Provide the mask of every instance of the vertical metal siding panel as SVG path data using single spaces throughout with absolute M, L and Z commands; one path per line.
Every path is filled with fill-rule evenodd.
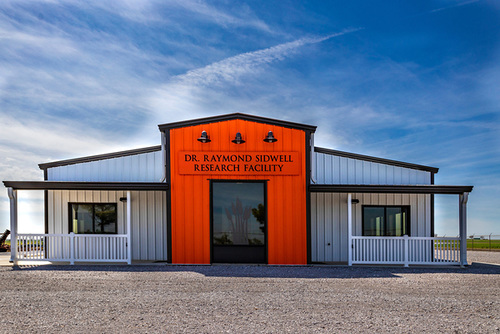
M 147 260 L 148 246 L 148 229 L 147 222 L 148 218 L 147 203 L 147 194 L 143 191 L 139 191 L 139 204 L 140 210 L 139 214 L 140 228 L 140 260 Z
M 419 231 L 418 226 L 419 226 L 418 215 L 418 204 L 417 195 L 413 194 L 409 195 L 411 208 L 410 211 L 411 221 L 410 219 L 411 225 L 411 235 L 418 236 Z
M 434 235 L 431 235 L 431 195 L 425 195 L 425 226 L 424 237 L 434 237 Z
M 394 184 L 394 176 L 396 168 L 393 166 L 386 166 L 386 184 L 390 185 L 393 184 Z
M 144 155 L 140 155 L 139 157 L 140 175 L 138 175 L 138 177 L 139 181 L 143 181 L 147 180 L 147 159 Z
M 355 160 L 355 167 L 356 171 L 354 179 L 353 184 L 362 184 L 363 182 L 363 162 L 359 160 Z
M 362 234 L 361 226 L 358 223 L 358 221 L 361 221 L 362 213 L 362 205 L 364 204 L 363 199 L 363 195 L 361 194 L 353 194 L 352 198 L 354 199 L 358 199 L 359 203 L 353 205 L 353 209 L 352 211 L 353 215 L 352 220 L 353 220 L 352 225 L 352 231 L 353 235 L 357 236 L 361 236 Z
M 402 185 L 401 178 L 402 173 L 401 168 L 394 167 L 396 168 L 393 168 L 392 177 L 392 184 L 397 185 Z
M 154 243 L 155 241 L 155 260 L 164 260 L 164 254 L 163 250 L 164 250 L 163 244 L 166 239 L 166 235 L 164 234 L 163 215 L 164 214 L 163 209 L 163 203 L 162 205 L 163 195 L 162 197 L 163 192 L 158 191 L 154 192 L 155 204 L 154 208 L 155 218 L 155 233 L 154 231 L 155 238 Z
M 61 233 L 69 233 L 69 204 L 68 206 L 69 200 L 69 191 L 66 190 L 61 192 L 61 215 L 62 213 L 61 222 Z
M 164 239 L 163 248 L 164 260 L 167 260 L 169 256 L 168 251 L 167 227 L 167 218 L 169 214 L 166 199 L 166 193 L 162 191 L 162 201 L 163 213 L 162 220 L 164 228 L 164 234 L 163 232 Z
M 358 181 L 358 184 L 369 184 L 370 182 L 370 167 L 368 162 L 364 161 L 359 161 L 361 166 L 361 177 Z
M 317 231 L 318 227 L 317 212 L 317 201 L 318 193 L 311 193 L 311 261 L 314 262 L 318 262 L 318 253 L 317 248 L 318 244 Z
M 356 182 L 356 161 L 353 159 L 347 159 L 347 164 L 348 162 L 347 169 L 347 183 L 350 184 L 355 184 Z
M 380 164 L 376 164 L 378 165 L 379 175 L 379 183 L 377 184 L 387 184 L 387 170 L 388 166 L 386 165 Z
M 348 220 L 347 209 L 347 194 L 344 193 L 340 195 L 340 209 L 341 207 L 340 214 L 340 234 L 339 236 L 341 241 L 340 246 L 340 256 L 339 261 L 346 262 L 348 261 L 348 233 L 347 218 Z
M 159 155 L 158 152 L 151 153 L 152 157 L 153 173 L 153 179 L 158 182 L 160 181 L 162 177 L 162 173 L 160 173 L 161 161 L 161 151 L 159 151 L 160 153 Z
M 319 238 L 320 242 L 319 244 L 322 261 L 327 261 L 328 257 L 327 252 L 328 252 L 326 244 L 327 234 L 328 225 L 332 223 L 327 221 L 327 214 L 326 212 L 328 205 L 326 197 L 326 193 L 322 193 L 321 200 L 321 211 L 320 218 L 321 226 Z
M 395 202 L 395 198 L 394 200 L 395 194 L 388 194 L 387 193 L 386 198 L 387 205 L 391 205 L 389 206 L 396 205 L 394 204 Z
M 339 201 L 340 195 L 339 193 L 332 193 L 330 199 L 327 204 L 327 208 L 332 211 L 332 218 L 330 223 L 332 226 L 333 234 L 331 237 L 331 245 L 329 248 L 330 256 L 329 261 L 334 262 L 338 262 L 340 257 L 341 247 L 340 237 L 341 231 L 341 214 L 340 205 Z
M 397 205 L 402 205 L 402 195 L 400 194 L 394 194 L 393 197 L 393 205 L 399 206 Z
M 148 247 L 147 256 L 147 260 L 155 260 L 155 227 L 156 223 L 155 218 L 156 218 L 155 207 L 155 194 L 151 191 L 146 192 L 147 208 L 147 216 L 148 218 L 146 223 L 147 229 L 147 243 Z
M 140 212 L 140 199 L 138 191 L 132 191 L 130 196 L 131 200 L 131 205 L 132 205 L 131 209 L 132 241 L 132 256 L 133 260 L 141 260 L 141 235 Z
M 330 155 L 326 156 L 325 157 L 325 165 L 324 174 L 325 184 L 329 184 L 336 183 L 335 178 L 336 175 L 334 174 L 335 170 L 333 167 L 334 158 Z
M 128 156 L 116 159 L 116 163 L 117 163 L 119 169 L 122 170 L 122 176 L 120 181 L 128 182 L 133 181 L 131 166 L 131 162 L 133 158 L 133 156 Z
M 425 195 L 423 194 L 419 194 L 417 195 L 418 209 L 418 222 L 419 226 L 418 231 L 418 236 L 421 237 L 425 236 L 426 224 L 425 201 L 426 203 Z
M 347 177 L 348 171 L 347 158 L 343 158 L 343 157 L 339 159 L 340 161 L 340 166 L 339 170 L 340 174 L 339 183 L 342 184 L 346 184 L 348 176 Z
M 54 191 L 54 217 L 55 229 L 56 233 L 62 233 L 62 191 L 56 190 L 58 191 Z
M 57 167 L 53 170 L 55 170 L 55 181 L 67 181 L 71 180 L 68 177 L 68 171 L 67 166 L 60 166 L 62 167 Z
M 410 184 L 414 185 L 417 184 L 417 171 L 413 170 L 410 170 Z
M 324 217 L 325 226 L 324 239 L 323 246 L 325 250 L 325 261 L 333 261 L 333 255 L 335 247 L 337 247 L 335 240 L 336 233 L 335 228 L 336 228 L 335 219 L 332 208 L 332 203 L 336 194 L 328 193 L 324 193 Z
M 56 233 L 55 226 L 54 207 L 54 191 L 50 190 L 49 189 L 47 197 L 48 205 L 47 204 L 48 210 L 48 224 L 49 222 L 48 232 L 52 234 L 52 233 Z
M 342 256 L 344 252 L 345 242 L 343 239 L 344 235 L 343 234 L 347 227 L 346 222 L 346 216 L 343 215 L 347 213 L 344 210 L 343 200 L 344 198 L 344 194 L 337 194 L 335 203 L 336 211 L 336 222 L 335 220 L 336 228 L 336 236 L 335 240 L 336 244 L 335 252 L 333 260 L 335 262 L 343 261 Z
M 316 183 L 318 184 L 322 184 L 324 183 L 322 179 L 323 163 L 323 155 L 319 153 L 315 152 L 314 151 L 315 167 L 314 165 L 315 171 L 315 175 L 314 173 Z
M 154 163 L 155 163 L 154 159 L 154 155 L 150 154 L 146 154 L 145 156 L 147 165 L 146 166 L 146 180 L 148 181 L 152 181 L 155 179 L 154 170 Z

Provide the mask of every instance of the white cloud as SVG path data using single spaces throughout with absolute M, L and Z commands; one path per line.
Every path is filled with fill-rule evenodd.
M 228 110 L 228 108 L 234 108 L 237 103 L 232 103 L 230 95 L 232 90 L 244 83 L 250 89 L 248 82 L 257 78 L 262 74 L 268 64 L 284 60 L 297 52 L 301 47 L 322 42 L 335 37 L 360 30 L 361 29 L 347 29 L 341 32 L 322 37 L 306 37 L 264 49 L 233 56 L 197 69 L 191 70 L 184 74 L 179 75 L 173 78 L 166 84 L 155 90 L 149 101 L 150 108 L 160 115 L 164 116 L 167 110 L 171 116 L 182 117 L 187 114 L 191 117 L 206 110 L 215 99 L 214 94 L 220 102 L 216 113 L 233 112 L 238 110 Z

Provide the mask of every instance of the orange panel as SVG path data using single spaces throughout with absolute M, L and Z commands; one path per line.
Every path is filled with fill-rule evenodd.
M 172 263 L 209 264 L 211 243 L 210 236 L 210 179 L 255 180 L 267 180 L 268 233 L 268 264 L 307 264 L 306 189 L 306 160 L 305 131 L 243 120 L 231 120 L 221 122 L 170 129 L 171 195 Z M 216 154 L 244 156 L 249 155 L 255 164 L 258 155 L 262 157 L 266 156 L 281 160 L 280 164 L 293 166 L 289 169 L 282 167 L 282 174 L 276 167 L 272 172 L 259 170 L 254 173 L 233 171 L 226 173 L 220 170 L 211 169 L 194 171 L 193 161 L 186 161 L 186 154 L 196 155 L 197 159 L 204 159 L 205 155 L 210 158 Z M 267 143 L 263 141 L 269 130 L 273 132 L 278 141 L 274 143 Z M 211 143 L 202 143 L 197 141 L 203 131 L 207 131 Z M 231 142 L 239 131 L 246 142 L 238 145 Z M 191 168 L 191 172 L 186 172 L 186 168 Z M 285 162 L 285 158 L 294 160 Z

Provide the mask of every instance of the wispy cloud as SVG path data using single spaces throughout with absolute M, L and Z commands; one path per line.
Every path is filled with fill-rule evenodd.
M 460 7 L 475 3 L 479 2 L 481 0 L 472 0 L 470 1 L 466 1 L 458 3 L 453 4 L 448 6 L 446 6 L 432 10 L 429 12 L 432 13 L 439 12 L 445 10 L 451 9 L 453 8 Z
M 166 84 L 155 90 L 154 94 L 150 99 L 150 106 L 158 113 L 165 115 L 165 109 L 174 115 L 195 114 L 205 109 L 208 103 L 204 98 L 210 95 L 212 100 L 214 94 L 228 102 L 227 96 L 234 88 L 257 78 L 265 71 L 266 65 L 283 60 L 297 53 L 302 47 L 323 42 L 333 38 L 358 31 L 363 28 L 347 29 L 340 32 L 320 37 L 307 37 L 284 43 L 264 49 L 236 55 L 174 77 Z M 218 95 L 218 91 L 225 91 L 226 98 Z M 230 102 L 225 104 L 225 107 L 233 107 Z

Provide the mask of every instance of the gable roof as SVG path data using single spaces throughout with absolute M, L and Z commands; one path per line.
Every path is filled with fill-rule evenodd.
M 284 127 L 312 132 L 315 132 L 317 127 L 315 126 L 292 122 L 257 116 L 240 113 L 233 113 L 224 115 L 202 118 L 191 120 L 170 123 L 162 124 L 158 125 L 160 131 L 164 132 L 170 129 L 185 127 L 203 124 L 221 122 L 231 120 L 236 120 L 236 119 L 274 125 Z
M 123 151 L 90 156 L 82 157 L 71 159 L 56 161 L 47 163 L 43 163 L 38 165 L 41 170 L 45 170 L 48 168 L 63 166 L 81 163 L 90 162 L 109 159 L 141 154 L 154 152 L 161 151 L 161 144 L 156 146 L 146 147 L 142 148 Z
M 330 149 L 319 147 L 314 147 L 314 151 L 320 153 L 338 156 L 348 158 L 366 161 L 394 166 L 408 168 L 412 169 L 425 171 L 433 173 L 438 173 L 439 168 L 422 165 L 393 160 L 364 155 L 347 152 Z

